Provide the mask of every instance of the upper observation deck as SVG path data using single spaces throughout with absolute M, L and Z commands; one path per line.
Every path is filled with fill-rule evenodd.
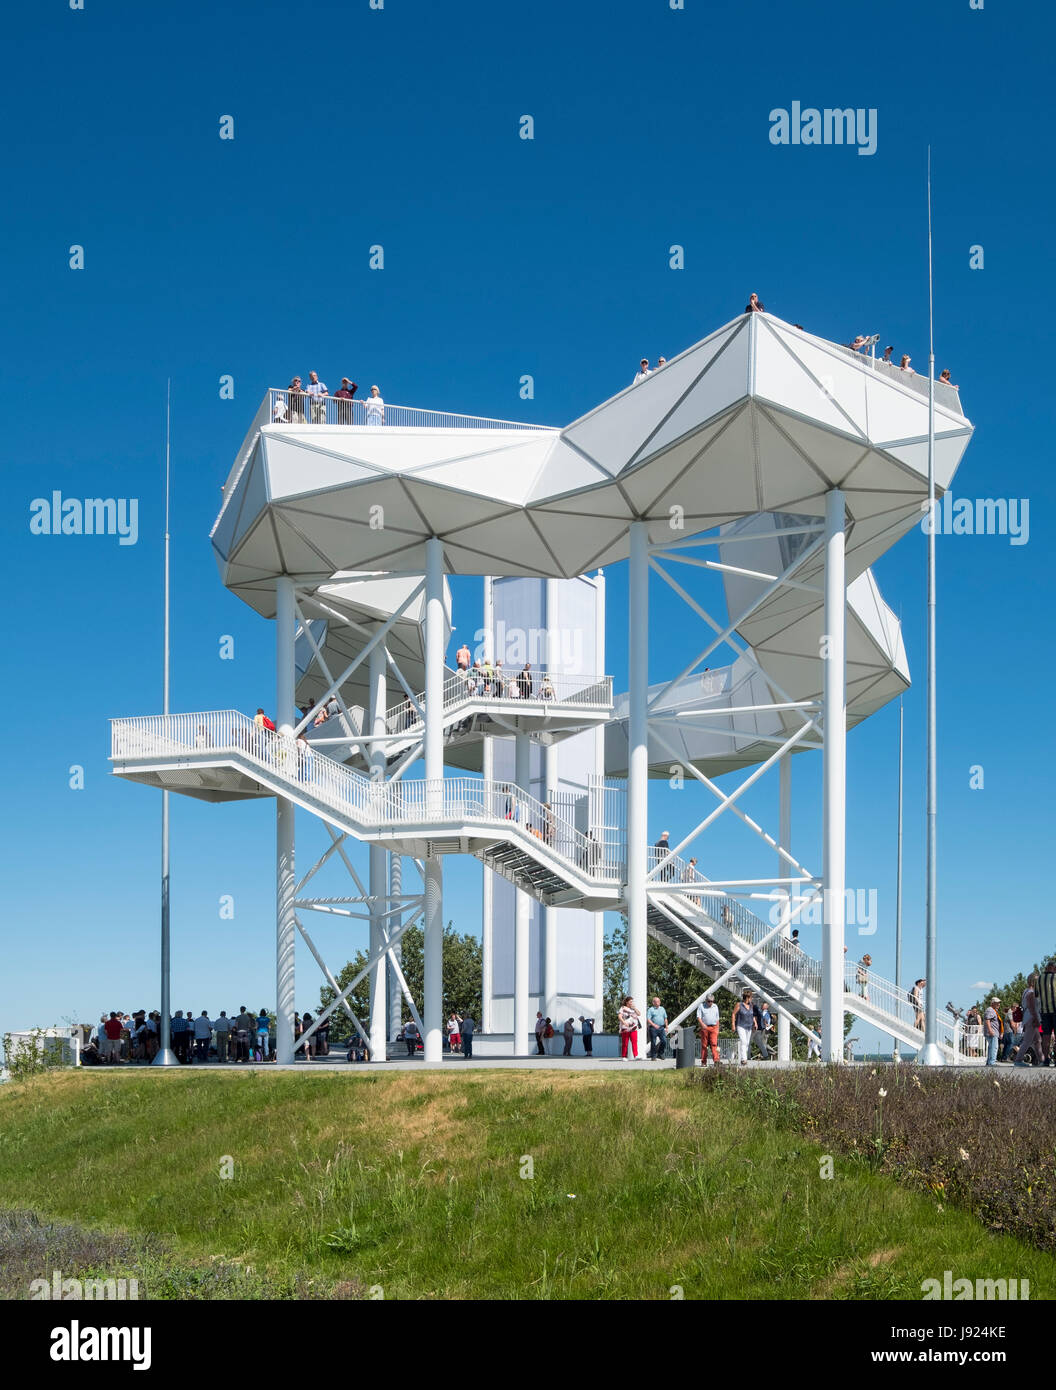
M 344 570 L 422 574 L 427 539 L 441 539 L 446 573 L 572 577 L 628 556 L 630 524 L 646 520 L 653 543 L 670 540 L 673 515 L 684 538 L 767 511 L 821 518 L 828 490 L 841 488 L 849 511 L 848 578 L 853 579 L 918 521 L 927 495 L 928 399 L 915 374 L 893 370 L 762 313 L 740 316 L 563 429 L 384 406 L 381 413 L 366 403 L 269 391 L 232 470 L 212 538 L 225 584 L 249 600 L 284 574 L 309 587 L 325 583 Z M 936 383 L 935 468 L 939 494 L 949 486 L 972 432 L 955 389 Z

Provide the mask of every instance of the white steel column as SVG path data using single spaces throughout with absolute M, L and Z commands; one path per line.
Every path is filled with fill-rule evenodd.
M 399 977 L 395 969 L 389 968 L 388 973 L 388 1039 L 395 1039 L 402 1026 L 403 1020 L 403 998 Z M 402 897 L 402 855 L 393 852 L 389 858 L 389 891 L 391 898 L 390 907 L 396 907 L 398 898 Z M 402 959 L 402 945 L 398 941 L 392 950 L 397 960 Z M 404 919 L 402 912 L 397 917 L 388 919 L 391 925 L 401 925 Z
M 648 533 L 647 522 L 637 521 L 631 524 L 628 582 L 629 633 L 628 648 L 628 715 L 629 753 L 627 795 L 627 899 L 629 990 L 638 1008 L 645 1012 L 647 985 L 647 894 L 646 890 L 648 831 Z
M 486 1034 L 493 1030 L 494 957 L 493 917 L 494 911 L 494 875 L 488 867 L 482 865 L 482 1007 L 481 1030 Z M 490 656 L 493 648 L 494 632 L 494 593 L 492 576 L 484 576 L 483 655 Z M 482 738 L 482 777 L 486 783 L 494 782 L 494 743 L 488 736 Z
M 596 602 L 595 613 L 595 672 L 598 676 L 607 671 L 606 658 L 606 613 L 605 604 L 606 582 L 603 570 L 599 568 L 595 577 Z M 594 990 L 595 1006 L 600 1012 L 604 993 L 604 913 L 594 913 L 595 932 L 594 967 Z M 605 775 L 605 727 L 600 725 L 594 732 L 595 748 L 595 774 L 602 780 Z
M 426 650 L 424 756 L 428 815 L 440 817 L 443 804 L 443 695 L 444 645 L 443 563 L 442 544 L 438 538 L 432 537 L 426 543 Z M 425 865 L 424 967 L 424 1061 L 437 1066 L 442 1062 L 443 996 L 442 963 L 443 922 L 442 881 L 442 859 L 427 855 Z
M 779 764 L 779 845 L 791 853 L 791 752 L 786 752 Z M 791 1031 L 788 1013 L 779 1012 L 777 1026 L 778 1060 L 784 1062 L 791 1060 Z M 788 872 L 788 864 L 778 855 L 778 877 L 785 877 Z M 783 937 L 791 936 L 787 925 Z M 787 920 L 787 908 L 785 914 Z
M 530 928 L 531 898 L 520 889 L 515 889 L 514 995 L 513 1056 L 527 1056 L 529 1052 L 529 1035 L 531 1031 L 529 983 L 530 971 Z M 515 780 L 518 787 L 530 795 L 530 765 L 531 739 L 526 735 L 520 734 L 515 737 Z
M 547 1016 L 555 1018 L 559 988 L 558 953 L 558 918 L 559 908 L 545 905 L 542 910 L 544 940 L 543 947 L 542 1012 Z M 544 786 L 542 799 L 545 803 L 557 789 L 558 775 L 558 747 L 552 744 L 544 749 Z
M 276 1057 L 278 1063 L 290 1063 L 294 1060 L 295 960 L 296 919 L 294 910 L 295 886 L 295 808 L 292 801 L 279 797 L 276 801 Z M 293 580 L 282 575 L 276 583 L 276 724 L 279 737 L 292 739 L 295 720 L 295 595 Z
M 370 937 L 369 954 L 377 959 L 369 977 L 369 1030 L 371 1060 L 386 1060 L 388 998 L 386 994 L 386 958 L 381 952 L 383 941 L 382 921 L 384 913 L 390 905 L 386 900 L 388 891 L 387 852 L 382 846 L 371 844 L 369 850 Z M 386 658 L 383 646 L 379 643 L 369 653 L 369 728 L 372 735 L 385 736 L 386 730 L 387 695 Z M 369 746 L 369 765 L 372 782 L 379 788 L 384 784 L 386 769 L 384 741 Z
M 845 565 L 845 505 L 843 492 L 835 487 L 826 494 L 825 539 L 823 690 L 823 847 L 824 919 L 822 949 L 822 1059 L 834 1063 L 843 1061 L 844 1003 L 845 863 L 846 814 Z

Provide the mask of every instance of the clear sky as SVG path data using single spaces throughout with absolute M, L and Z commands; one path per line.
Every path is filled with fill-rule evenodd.
M 923 7 L 753 3 L 719 7 L 701 0 L 545 0 L 523 7 L 478 0 L 344 0 L 294 8 L 244 0 L 148 7 L 125 0 L 85 0 L 85 8 L 19 6 L 5 18 L 5 196 L 0 218 L 6 612 L 3 660 L 12 731 L 2 802 L 5 889 L 0 1030 L 156 1004 L 160 796 L 108 776 L 108 717 L 161 710 L 161 544 L 165 382 L 172 377 L 175 414 L 173 709 L 249 709 L 274 701 L 272 627 L 222 588 L 207 540 L 225 475 L 265 389 L 315 367 L 333 389 L 345 373 L 396 402 L 563 425 L 628 383 L 641 356 L 672 355 L 739 313 L 753 288 L 776 315 L 836 340 L 874 331 L 927 367 L 924 159 L 934 147 L 936 358 L 951 369 L 976 432 L 955 483 L 958 496 L 1030 499 L 1029 544 L 998 536 L 940 538 L 940 996 L 966 1002 L 1056 945 L 1047 897 L 1051 826 L 1051 356 L 1052 157 L 1048 133 L 1053 12 L 1039 4 L 935 0 Z M 273 1002 L 273 811 L 270 804 L 213 806 L 173 797 L 173 1004 L 198 1010 Z M 848 883 L 878 888 L 879 930 L 865 943 L 882 973 L 893 972 L 896 707 L 850 735 Z M 923 973 L 924 536 L 915 531 L 876 566 L 883 595 L 901 617 L 915 685 L 907 698 L 905 975 Z M 138 499 L 139 538 L 31 536 L 30 502 L 52 494 Z M 875 110 L 876 150 L 770 143 L 770 111 L 793 105 Z M 819 762 L 795 763 L 795 850 L 820 866 Z M 463 931 L 479 929 L 479 868 L 468 860 L 447 873 L 446 912 Z M 609 666 L 626 689 L 625 565 L 609 571 Z M 687 642 L 684 610 L 655 603 L 653 681 L 673 672 L 669 655 Z M 650 829 L 677 832 L 704 812 L 656 791 Z M 480 581 L 454 584 L 459 636 L 480 626 Z M 320 977 L 302 951 L 297 1005 L 314 1005 Z M 707 850 L 713 874 L 720 845 L 738 869 L 751 862 L 725 833 Z M 321 935 L 331 957 L 362 944 L 364 931 Z M 776 785 L 748 803 L 773 821 Z M 234 636 L 236 660 L 218 659 L 222 635 Z M 535 377 L 535 400 L 518 398 L 522 374 Z M 369 269 L 371 245 L 384 245 L 385 270 Z M 235 920 L 219 919 L 220 896 L 234 897 Z M 685 246 L 685 269 L 668 268 L 673 244 Z M 519 138 L 521 116 L 534 117 L 533 141 Z M 234 377 L 234 400 L 219 398 L 222 375 Z M 234 140 L 219 139 L 221 116 L 233 117 Z

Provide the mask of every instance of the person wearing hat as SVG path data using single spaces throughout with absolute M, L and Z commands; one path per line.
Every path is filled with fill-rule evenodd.
M 649 376 L 651 373 L 648 359 L 643 357 L 640 362 L 639 371 L 635 376 L 632 385 L 637 384 Z
M 883 362 L 895 366 L 892 361 L 893 345 L 888 345 L 884 350 L 880 360 Z
M 341 388 L 334 393 L 334 398 L 342 403 L 337 406 L 338 414 L 337 418 L 339 424 L 352 424 L 353 408 L 351 403 L 358 388 L 357 383 L 344 376 L 341 383 Z
M 705 997 L 703 1005 L 698 1005 L 697 1017 L 701 1040 L 701 1066 L 707 1066 L 709 1048 L 714 1066 L 720 1065 L 720 1055 L 718 1045 L 718 1040 L 720 1021 L 720 1013 L 713 994 L 708 993 Z

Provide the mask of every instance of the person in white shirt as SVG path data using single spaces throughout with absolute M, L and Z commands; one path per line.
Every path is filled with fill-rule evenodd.
M 364 403 L 366 421 L 366 425 L 382 425 L 384 421 L 384 403 L 377 385 L 372 385 L 370 389 L 370 395 Z
M 639 371 L 635 376 L 632 384 L 637 384 L 643 380 L 651 374 L 647 358 L 642 358 L 640 364 Z
M 309 374 L 309 384 L 305 389 L 305 394 L 312 398 L 310 405 L 312 423 L 325 423 L 326 415 L 326 410 L 324 398 L 328 395 L 328 389 L 325 383 L 321 383 L 316 372 L 312 370 Z
M 720 1012 L 713 995 L 708 994 L 702 1005 L 698 1005 L 697 1017 L 701 1040 L 701 1065 L 707 1067 L 709 1049 L 714 1065 L 718 1066 L 720 1062 L 718 1039 L 720 1020 Z

